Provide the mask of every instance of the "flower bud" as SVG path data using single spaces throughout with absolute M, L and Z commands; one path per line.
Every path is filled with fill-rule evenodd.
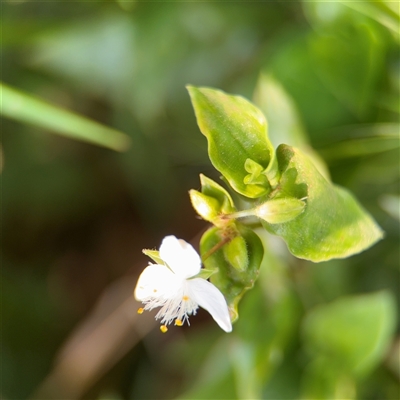
M 246 242 L 242 236 L 237 236 L 234 238 L 223 247 L 223 251 L 225 259 L 238 271 L 244 271 L 247 269 L 249 261 L 248 258 L 248 254 Z
M 271 224 L 277 224 L 287 222 L 295 218 L 302 213 L 305 207 L 305 202 L 299 199 L 295 198 L 281 198 L 279 199 L 274 199 L 266 202 L 256 208 L 254 214 L 258 217 Z
M 189 194 L 193 206 L 196 211 L 203 219 L 207 221 L 212 222 L 216 219 L 220 206 L 218 201 L 212 197 L 206 195 L 202 193 L 195 190 L 190 190 Z

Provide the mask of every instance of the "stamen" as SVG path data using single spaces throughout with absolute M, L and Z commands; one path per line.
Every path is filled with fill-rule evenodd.
M 182 326 L 183 324 L 183 322 L 181 320 L 177 319 L 175 321 L 175 325 L 178 326 Z
M 181 298 L 185 301 L 189 300 L 189 297 L 185 295 L 186 296 L 184 296 Z
M 138 314 L 142 314 L 144 312 L 144 308 L 139 308 L 137 311 Z
M 168 329 L 165 325 L 161 325 L 160 328 L 160 329 L 162 333 L 166 333 L 168 330 Z

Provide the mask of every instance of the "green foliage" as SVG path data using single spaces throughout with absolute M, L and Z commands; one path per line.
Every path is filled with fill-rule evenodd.
M 396 309 L 393 297 L 389 292 L 380 292 L 372 294 L 338 299 L 330 304 L 320 306 L 308 314 L 303 324 L 303 334 L 306 347 L 314 357 L 307 369 L 304 380 L 304 394 L 306 398 L 331 399 L 351 398 L 355 396 L 355 378 L 369 374 L 384 358 L 389 346 L 396 325 Z
M 333 162 L 346 159 L 365 156 L 382 153 L 392 150 L 397 150 L 400 146 L 400 125 L 397 123 L 380 123 L 382 124 L 365 125 L 357 129 L 352 130 L 349 138 L 345 138 L 342 131 L 340 135 L 343 139 L 320 149 L 320 152 L 328 162 Z
M 333 365 L 339 367 L 342 373 L 346 372 L 358 375 L 366 375 L 382 361 L 389 346 L 396 324 L 396 308 L 393 296 L 388 292 L 380 292 L 372 294 L 343 298 L 329 304 L 320 306 L 310 312 L 304 321 L 303 332 L 306 345 L 315 356 L 324 357 Z
M 254 95 L 254 102 L 265 115 L 268 122 L 268 131 L 270 139 L 275 149 L 281 144 L 289 144 L 299 149 L 312 159 L 314 164 L 322 175 L 330 181 L 328 169 L 324 161 L 321 157 L 310 145 L 305 128 L 296 105 L 279 82 L 270 75 L 262 73 L 257 82 Z
M 276 155 L 272 156 L 269 142 L 266 136 L 266 124 L 257 125 L 255 115 L 262 115 L 259 110 L 241 98 L 233 97 L 211 89 L 198 89 L 191 87 L 190 91 L 199 126 L 208 139 L 210 159 L 236 192 L 249 198 L 265 196 L 267 200 L 253 210 L 245 210 L 231 214 L 231 218 L 255 215 L 260 218 L 265 228 L 285 239 L 289 249 L 295 256 L 316 262 L 325 261 L 334 258 L 344 258 L 364 250 L 382 238 L 382 231 L 368 214 L 346 190 L 334 186 L 320 174 L 310 159 L 299 150 L 283 144 L 278 147 Z M 201 216 L 206 215 L 205 219 L 218 225 L 218 215 L 224 213 L 213 198 L 192 192 L 192 201 Z M 268 163 L 262 166 L 262 150 L 268 158 Z M 254 193 L 253 188 L 259 188 Z M 240 130 L 241 126 L 247 129 Z
M 3 228 L 1 309 L 4 315 L 1 358 L 3 384 L 0 397 L 9 398 L 239 399 L 392 400 L 400 393 L 398 332 L 399 230 L 399 11 L 397 2 L 318 1 L 292 2 L 130 2 L 2 2 L 2 74 L 3 86 L 1 155 Z M 144 319 L 134 320 L 138 304 L 126 307 L 136 279 L 148 262 L 140 250 L 157 248 L 163 235 L 176 234 L 195 245 L 202 232 L 200 251 L 206 267 L 198 275 L 219 285 L 229 302 L 233 317 L 240 315 L 229 335 L 220 331 L 202 309 L 190 321 L 191 327 L 171 328 L 165 336 L 155 329 L 130 351 L 142 331 Z M 53 369 L 68 359 L 71 371 L 84 371 L 83 355 L 97 371 L 97 376 L 59 374 Z M 87 333 L 95 352 L 70 351 Z M 192 101 L 205 109 L 195 111 L 204 136 L 199 133 L 185 87 L 189 82 Z M 190 190 L 191 202 L 203 220 L 195 218 L 186 194 Z M 42 384 L 51 381 L 51 393 L 40 392 Z M 339 257 L 316 265 L 306 260 Z M 156 262 L 161 262 L 155 250 L 144 250 Z M 256 215 L 270 210 L 268 223 Z M 124 327 L 134 330 L 122 340 Z M 101 334 L 103 328 L 111 325 L 108 335 Z M 384 230 L 384 238 L 371 247 Z M 85 380 L 86 394 L 78 386 Z M 286 221 L 281 209 L 290 211 Z M 194 89 L 199 86 L 224 90 Z M 65 343 L 77 331 L 74 341 Z
M 332 20 L 326 19 L 319 19 L 314 13 L 318 15 L 324 15 L 319 12 L 321 5 L 317 2 L 307 4 L 307 8 L 312 9 L 311 18 L 316 21 L 316 25 L 323 25 L 321 34 L 309 37 L 309 47 L 314 67 L 322 81 L 326 84 L 335 96 L 357 116 L 365 115 L 371 105 L 374 90 L 380 77 L 379 72 L 381 68 L 385 49 L 380 39 L 381 31 L 373 24 L 367 23 L 352 11 L 341 4 L 332 4 L 332 14 L 336 14 L 336 18 Z M 365 65 L 361 70 L 358 65 Z M 340 23 L 340 30 L 336 29 Z
M 400 13 L 398 8 L 395 3 L 383 0 L 379 0 L 374 2 L 350 2 L 345 0 L 341 0 L 340 4 L 349 7 L 377 21 L 387 28 L 391 30 L 397 40 L 399 40 L 398 24 L 400 21 Z M 322 9 L 321 5 L 318 6 Z
M 232 322 L 238 318 L 238 303 L 246 291 L 252 288 L 259 275 L 259 270 L 263 256 L 263 246 L 261 241 L 258 236 L 254 231 L 239 224 L 235 224 L 227 229 L 211 228 L 203 235 L 200 244 L 200 249 L 205 267 L 216 272 L 211 277 L 210 281 L 219 288 L 226 298 L 231 314 Z
M 267 193 L 267 189 L 261 185 L 255 184 L 246 184 L 243 179 L 248 175 L 244 165 L 249 158 L 266 168 L 270 161 L 273 150 L 267 136 L 267 124 L 264 116 L 257 108 L 242 97 L 228 95 L 218 90 L 189 86 L 188 88 L 201 132 L 208 138 L 209 156 L 215 168 L 223 174 L 233 188 L 241 194 L 251 198 L 257 198 Z
M 324 261 L 333 258 L 343 258 L 359 252 L 369 247 L 382 238 L 382 231 L 368 214 L 362 208 L 350 193 L 344 189 L 336 187 L 325 180 L 319 173 L 314 166 L 300 151 L 281 144 L 277 151 L 280 166 L 284 166 L 281 183 L 283 193 L 301 198 L 307 197 L 305 211 L 296 218 L 286 223 L 266 226 L 268 230 L 283 237 L 292 253 L 298 257 L 308 259 L 315 262 Z

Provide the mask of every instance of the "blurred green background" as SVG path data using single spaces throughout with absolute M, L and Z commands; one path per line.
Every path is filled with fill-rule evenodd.
M 365 2 L 153 2 L 99 1 L 64 2 L 2 1 L 2 81 L 2 163 L 2 346 L 1 351 L 2 399 L 256 399 L 328 399 L 393 400 L 400 397 L 400 339 L 398 335 L 399 283 L 399 2 Z M 314 264 L 291 257 L 279 239 L 264 235 L 266 254 L 258 284 L 240 303 L 240 318 L 231 334 L 224 334 L 203 310 L 191 320 L 191 327 L 171 328 L 167 334 L 161 334 L 151 316 L 136 316 L 137 304 L 131 296 L 138 275 L 148 262 L 141 249 L 158 247 L 166 233 L 197 243 L 207 224 L 197 218 L 189 203 L 188 189 L 199 189 L 199 173 L 218 179 L 208 159 L 205 138 L 199 133 L 185 84 L 214 87 L 252 99 L 267 113 L 272 142 L 296 145 L 296 137 L 306 137 L 328 166 L 333 182 L 349 188 L 385 231 L 385 239 L 365 252 L 347 259 Z

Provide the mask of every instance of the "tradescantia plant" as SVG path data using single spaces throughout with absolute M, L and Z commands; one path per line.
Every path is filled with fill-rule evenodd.
M 215 167 L 221 174 L 230 191 L 204 175 L 200 175 L 201 191 L 191 190 L 190 197 L 193 207 L 202 218 L 214 225 L 203 234 L 200 243 L 200 255 L 205 267 L 192 279 L 210 278 L 210 282 L 224 295 L 233 323 L 238 317 L 237 306 L 244 293 L 253 286 L 257 278 L 264 251 L 264 244 L 254 230 L 261 228 L 283 239 L 294 256 L 315 262 L 348 257 L 366 249 L 382 238 L 384 233 L 348 190 L 335 185 L 320 173 L 310 157 L 297 148 L 281 143 L 275 150 L 268 137 L 267 121 L 262 111 L 242 97 L 230 95 L 216 89 L 187 86 L 200 130 L 207 137 L 209 158 Z M 177 299 L 175 293 L 168 297 L 167 287 L 160 292 L 156 292 L 157 269 L 153 279 L 138 279 L 151 286 L 145 286 L 146 296 L 136 296 L 150 308 L 154 305 L 163 307 L 159 316 L 168 325 L 177 314 L 178 325 L 190 314 L 194 314 L 198 305 L 202 306 L 202 298 L 183 314 L 184 304 L 181 299 L 200 297 L 186 288 L 186 294 Z M 189 288 L 192 284 L 190 279 L 186 283 L 182 280 L 178 286 Z M 150 256 L 157 262 L 160 253 L 154 251 Z M 160 267 L 174 269 L 166 263 L 158 262 Z M 221 316 L 226 305 L 222 300 L 220 304 Z M 173 299 L 176 312 L 170 312 Z M 235 202 L 230 192 L 235 193 Z
M 210 279 L 224 294 L 231 309 L 233 320 L 237 317 L 237 305 L 243 293 L 253 285 L 257 276 L 263 253 L 263 244 L 253 230 L 260 226 L 272 234 L 282 237 L 291 253 L 296 257 L 316 262 L 348 257 L 366 249 L 382 238 L 383 232 L 371 217 L 348 191 L 335 185 L 322 175 L 308 156 L 299 149 L 283 144 L 274 149 L 268 137 L 267 122 L 262 112 L 243 97 L 230 95 L 216 89 L 187 86 L 200 130 L 207 137 L 209 157 L 213 165 L 222 175 L 225 181 L 241 201 L 235 202 L 225 189 L 210 179 L 200 175 L 201 191 L 190 190 L 190 199 L 199 216 L 215 225 L 203 235 L 200 245 L 200 251 L 206 268 L 216 271 Z

